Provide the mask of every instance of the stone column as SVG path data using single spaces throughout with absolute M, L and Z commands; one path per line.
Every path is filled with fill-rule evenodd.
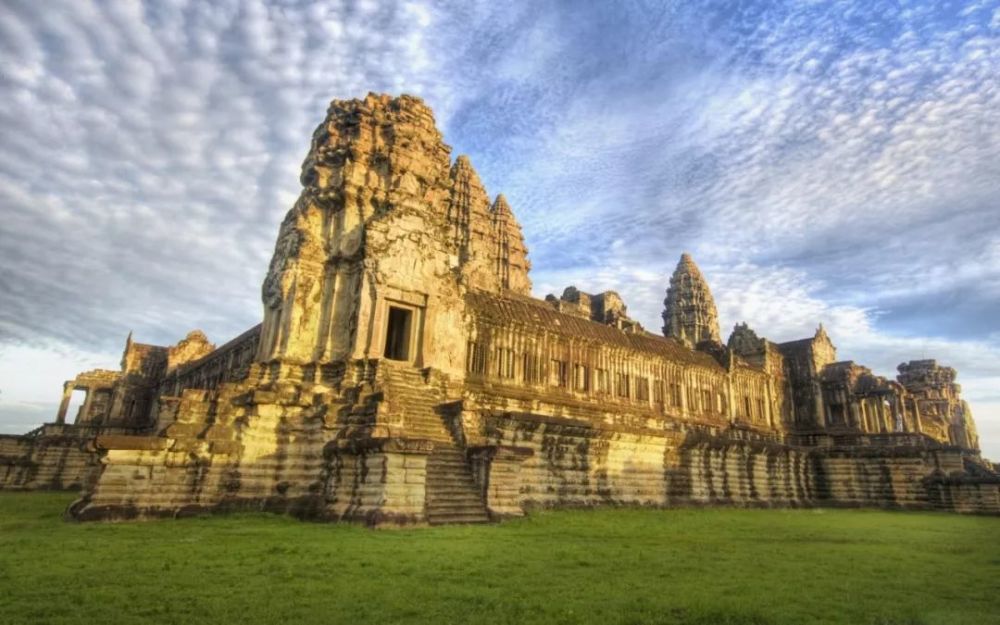
M 732 372 L 731 370 L 727 372 L 725 380 L 726 403 L 724 415 L 729 422 L 734 422 L 736 418 L 736 414 L 733 406 L 734 390 L 733 385 Z
M 771 428 L 775 428 L 774 399 L 774 394 L 772 390 L 773 380 L 769 377 L 765 386 L 765 400 L 766 418 L 768 423 Z
M 911 399 L 913 410 L 913 414 L 914 426 L 917 433 L 922 433 L 922 425 L 920 415 L 919 406 L 916 398 L 915 397 Z
M 686 417 L 690 417 L 690 409 L 688 405 L 688 396 L 690 385 L 690 380 L 687 372 L 682 370 L 681 378 L 680 399 L 680 407 L 682 415 Z M 613 386 L 613 381 L 609 379 L 609 384 Z
M 826 408 L 823 396 L 823 391 L 822 386 L 814 380 L 813 387 L 815 410 L 814 426 L 822 428 L 829 425 L 826 413 Z
M 86 394 L 84 402 L 80 412 L 81 420 L 86 423 L 89 423 L 90 411 L 92 403 L 93 395 L 92 389 L 89 386 L 83 389 Z
M 67 411 L 70 403 L 72 394 L 74 389 L 73 388 L 71 382 L 67 381 L 64 385 L 64 389 L 61 402 L 57 414 L 56 423 L 61 425 L 65 424 Z

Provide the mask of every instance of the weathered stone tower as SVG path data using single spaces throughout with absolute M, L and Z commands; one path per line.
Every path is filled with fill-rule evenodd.
M 979 447 L 978 436 L 969 405 L 960 397 L 961 386 L 955 382 L 957 373 L 954 368 L 941 366 L 933 359 L 909 361 L 898 366 L 898 382 L 903 385 L 910 395 L 909 402 L 916 426 L 923 432 L 944 440 L 951 440 L 958 444 L 975 449 Z
M 429 109 L 416 99 L 371 95 L 364 100 L 333 102 L 326 120 L 316 129 L 301 175 L 303 191 L 281 226 L 269 272 L 263 286 L 264 315 L 258 360 L 301 364 L 384 357 L 427 365 L 460 375 L 464 369 L 463 341 L 446 342 L 461 321 L 461 299 L 451 271 L 459 264 L 456 242 L 446 235 L 452 184 L 449 149 L 442 140 Z M 387 318 L 397 331 L 384 336 L 380 332 Z
M 460 154 L 450 172 L 452 189 L 447 213 L 450 233 L 458 249 L 462 281 L 465 286 L 496 292 L 507 290 L 530 296 L 531 284 L 528 274 L 530 267 L 520 225 L 503 195 L 498 195 L 492 206 L 484 188 L 468 157 Z
M 704 341 L 721 342 L 717 310 L 710 290 L 705 279 L 689 254 L 683 253 L 672 276 L 664 303 L 665 307 L 662 316 L 664 320 L 663 334 L 668 337 L 674 337 L 690 347 L 694 347 Z
M 493 221 L 493 231 L 495 235 L 495 265 L 501 288 L 525 295 L 530 295 L 531 283 L 528 274 L 530 267 L 520 225 L 514 216 L 511 208 L 503 194 L 499 194 L 492 207 Z

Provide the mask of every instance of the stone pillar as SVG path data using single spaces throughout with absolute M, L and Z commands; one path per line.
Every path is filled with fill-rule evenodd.
M 773 379 L 769 378 L 765 386 L 765 400 L 766 418 L 768 423 L 771 428 L 775 428 L 774 399 L 774 394 L 772 390 Z
M 725 386 L 727 397 L 726 396 L 725 416 L 730 423 L 734 422 L 736 418 L 736 413 L 733 404 L 734 393 L 732 375 L 731 371 L 727 373 L 725 381 Z
M 74 390 L 71 382 L 67 381 L 64 385 L 64 389 L 62 399 L 57 414 L 56 423 L 61 425 L 66 423 L 66 415 L 71 399 L 73 391 Z
M 88 387 L 83 389 L 86 394 L 83 405 L 80 411 L 80 415 L 83 422 L 89 423 L 89 416 L 93 398 L 93 393 L 91 388 Z
M 911 398 L 911 401 L 913 409 L 913 416 L 914 426 L 917 433 L 922 433 L 922 427 L 918 403 L 916 398 Z
M 891 410 L 886 410 L 886 403 L 884 398 L 880 396 L 878 400 L 879 412 L 884 431 L 891 433 L 895 431 L 895 424 L 891 414 Z
M 689 377 L 683 369 L 680 378 L 680 407 L 682 415 L 686 417 L 690 416 L 688 404 L 688 391 L 690 383 Z M 613 380 L 609 380 L 609 386 L 611 386 L 613 392 Z
M 815 413 L 814 426 L 822 428 L 829 425 L 826 413 L 825 404 L 823 397 L 823 392 L 822 387 L 819 383 L 814 381 L 813 384 L 813 389 L 815 409 Z

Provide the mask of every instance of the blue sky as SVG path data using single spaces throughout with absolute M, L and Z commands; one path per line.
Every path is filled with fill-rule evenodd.
M 172 343 L 197 326 L 219 344 L 260 320 L 259 290 L 280 221 L 298 193 L 298 168 L 330 98 L 362 97 L 369 91 L 418 94 L 430 104 L 455 154 L 468 153 L 491 193 L 505 192 L 524 227 L 539 297 L 572 284 L 586 290 L 617 289 L 645 326 L 657 330 L 667 278 L 682 250 L 691 252 L 711 283 L 725 333 L 741 320 L 778 342 L 809 335 L 824 322 L 844 359 L 853 359 L 889 376 L 904 359 L 934 357 L 957 368 L 989 455 L 1000 459 L 1000 6 L 994 2 L 474 2 L 332 3 L 247 1 L 39 2 L 10 0 L 0 5 L 0 290 L 0 432 L 21 432 L 53 416 L 63 380 L 85 367 L 115 368 L 128 330 L 143 342 Z

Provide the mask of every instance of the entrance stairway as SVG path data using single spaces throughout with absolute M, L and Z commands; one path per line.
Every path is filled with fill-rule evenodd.
M 453 523 L 487 523 L 489 519 L 480 488 L 475 482 L 463 450 L 454 445 L 437 445 L 427 460 L 426 477 L 426 513 L 429 524 L 434 525 Z
M 463 447 L 457 444 L 454 437 L 446 426 L 439 408 L 447 401 L 444 391 L 428 381 L 421 370 L 391 364 L 387 366 L 383 363 L 381 374 L 385 395 L 391 410 L 404 414 L 404 431 L 406 437 L 434 441 L 434 448 L 427 460 L 425 484 L 426 512 L 428 523 L 432 525 L 460 523 L 488 523 L 489 518 L 481 490 L 475 481 Z

